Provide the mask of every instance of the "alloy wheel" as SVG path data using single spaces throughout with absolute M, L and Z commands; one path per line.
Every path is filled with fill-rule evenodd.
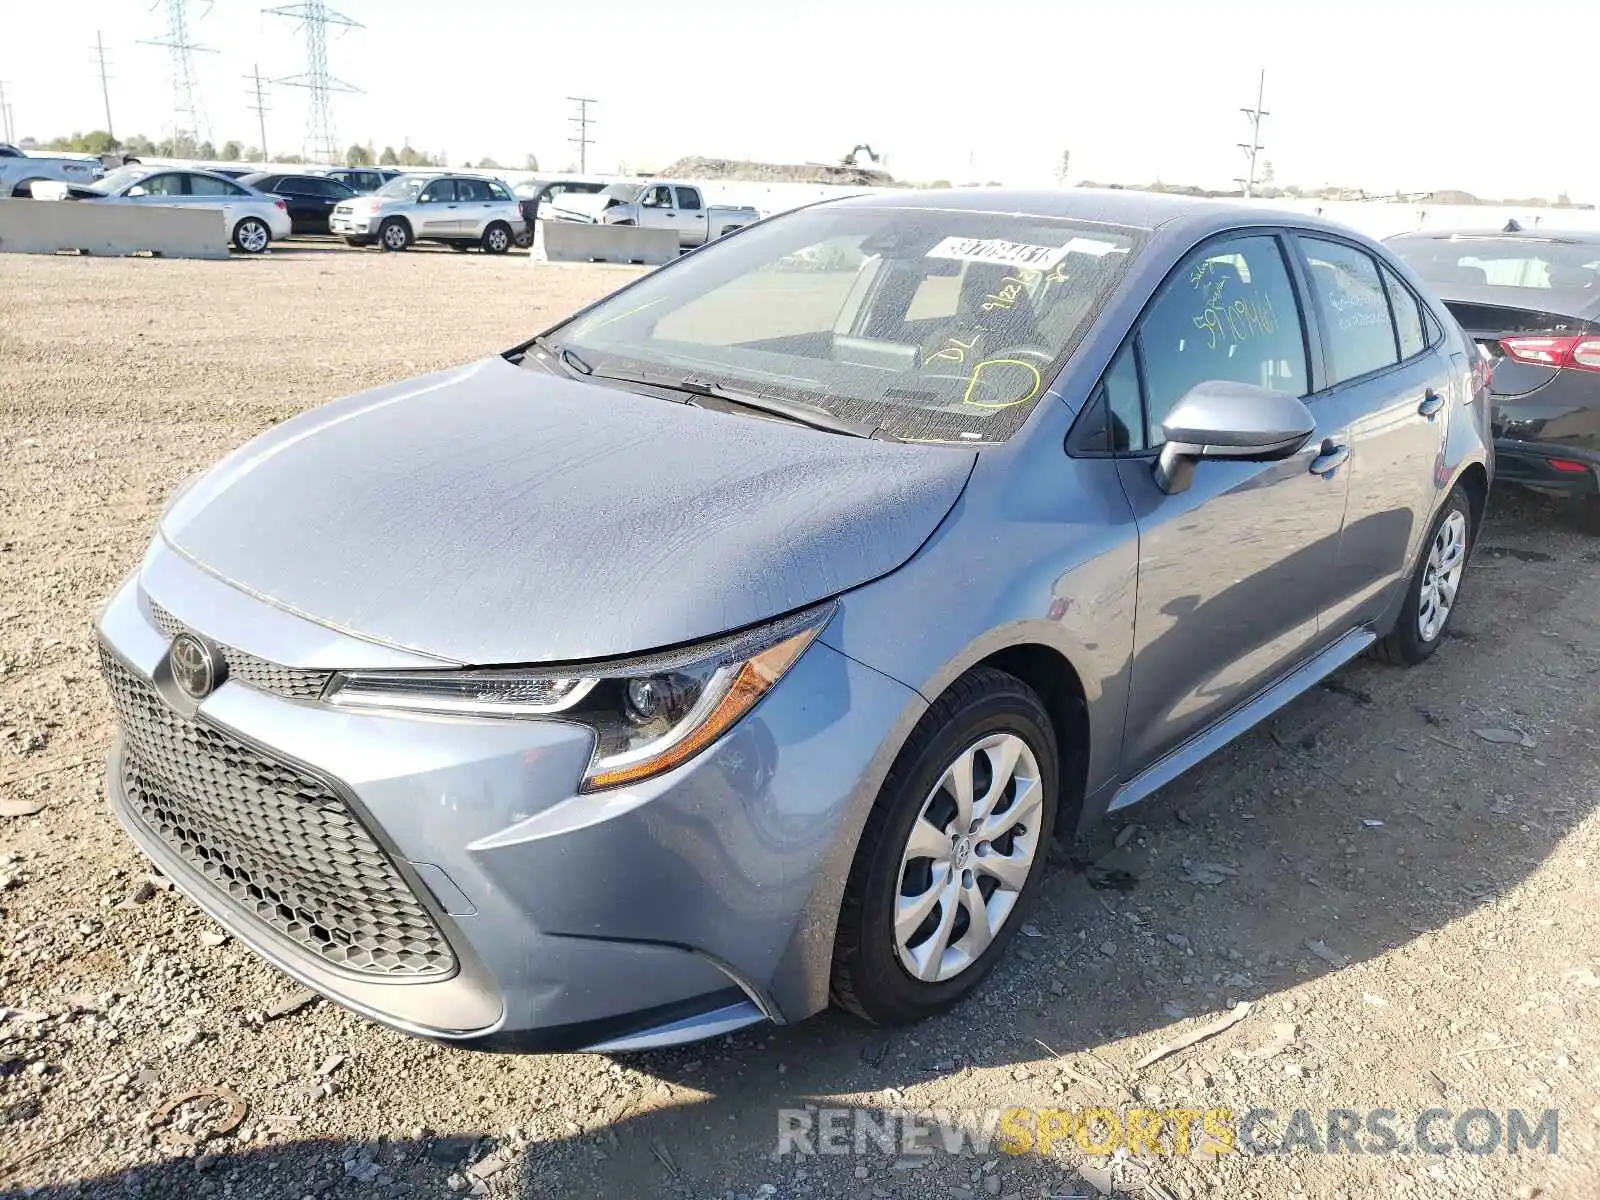
M 902 854 L 894 920 L 894 937 L 899 964 L 913 977 L 924 982 L 943 982 L 959 975 L 979 959 L 1014 910 L 1039 852 L 1043 794 L 1037 760 L 1025 741 L 1013 733 L 989 734 L 962 752 L 944 771 L 922 806 Z
M 241 224 L 236 236 L 239 247 L 248 253 L 255 254 L 265 252 L 269 239 L 268 229 L 258 221 L 250 220 Z
M 497 227 L 490 230 L 487 235 L 490 252 L 499 253 L 506 251 L 509 245 L 509 238 L 506 231 Z
M 1424 643 L 1431 642 L 1440 635 L 1449 616 L 1458 590 L 1466 559 L 1467 519 L 1461 511 L 1451 511 L 1433 538 L 1424 572 L 1418 607 L 1418 635 Z

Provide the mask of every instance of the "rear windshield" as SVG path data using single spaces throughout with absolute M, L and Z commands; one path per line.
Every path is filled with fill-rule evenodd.
M 684 376 L 818 405 L 837 415 L 870 422 L 907 441 L 1002 441 L 1019 429 L 1124 272 L 1139 243 L 1133 230 L 1042 217 L 961 211 L 824 205 L 797 211 L 755 226 L 653 274 L 554 333 L 553 340 L 576 351 L 597 370 Z
M 1446 290 L 1453 286 L 1512 288 L 1563 292 L 1590 290 L 1600 298 L 1600 244 L 1546 239 L 1460 235 L 1451 237 L 1394 240 L 1391 245 L 1428 282 Z

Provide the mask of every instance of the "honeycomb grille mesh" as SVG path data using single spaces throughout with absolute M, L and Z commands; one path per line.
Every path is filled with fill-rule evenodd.
M 333 672 L 283 666 L 229 646 L 217 646 L 226 664 L 227 678 L 261 690 L 296 699 L 313 699 L 321 695 Z M 152 601 L 150 611 L 155 624 L 169 641 L 185 630 L 184 623 Z
M 125 739 L 122 781 L 129 806 L 145 827 L 238 907 L 333 967 L 361 976 L 408 980 L 452 974 L 456 961 L 442 933 L 388 858 L 336 794 L 320 781 L 173 710 L 154 689 L 101 646 L 101 666 Z

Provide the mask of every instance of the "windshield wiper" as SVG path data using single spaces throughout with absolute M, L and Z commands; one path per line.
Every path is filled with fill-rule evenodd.
M 817 406 L 744 391 L 693 375 L 679 376 L 666 372 L 598 371 L 570 347 L 560 346 L 541 336 L 534 343 L 553 356 L 571 373 L 591 379 L 661 388 L 694 397 L 710 398 L 821 430 L 857 437 L 893 441 L 901 440 L 878 426 L 837 416 Z M 698 404 L 698 400 L 688 399 L 681 402 Z

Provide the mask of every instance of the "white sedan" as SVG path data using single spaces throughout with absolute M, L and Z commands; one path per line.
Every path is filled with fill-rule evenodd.
M 130 165 L 113 170 L 91 185 L 70 187 L 69 194 L 77 199 L 177 206 L 211 205 L 220 209 L 232 244 L 243 253 L 258 254 L 265 252 L 271 241 L 289 237 L 293 225 L 284 200 L 250 188 L 224 176 L 204 171 Z

